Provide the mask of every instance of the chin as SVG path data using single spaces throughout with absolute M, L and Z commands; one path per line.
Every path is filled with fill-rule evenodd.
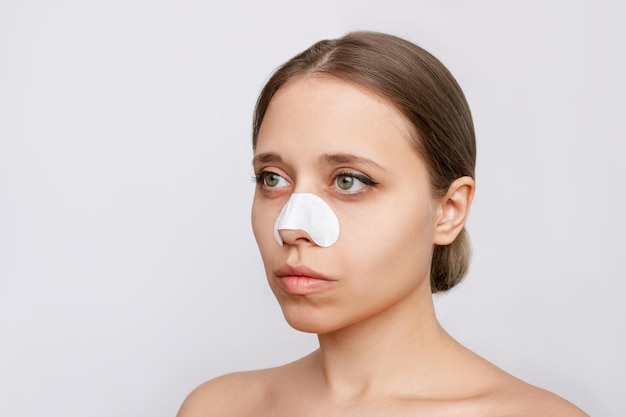
M 307 333 L 323 334 L 335 331 L 343 327 L 342 324 L 338 323 L 326 314 L 321 314 L 307 309 L 297 308 L 283 308 L 283 314 L 285 319 L 290 326 L 296 330 Z
M 283 314 L 285 319 L 290 326 L 296 330 L 307 333 L 313 333 L 317 334 L 324 333 L 328 332 L 328 324 L 320 323 L 319 321 L 301 314 L 290 314 L 283 310 Z
M 296 330 L 307 333 L 322 334 L 328 334 L 345 328 L 359 321 L 358 316 L 352 316 L 352 320 L 349 319 L 350 315 L 332 308 L 324 308 L 299 305 L 281 305 L 282 311 L 285 319 L 290 326 Z

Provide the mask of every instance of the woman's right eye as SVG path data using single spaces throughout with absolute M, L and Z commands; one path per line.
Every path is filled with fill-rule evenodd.
M 256 177 L 256 182 L 261 183 L 265 186 L 269 188 L 276 188 L 285 186 L 289 185 L 287 180 L 281 176 L 273 172 L 267 171 L 259 173 Z

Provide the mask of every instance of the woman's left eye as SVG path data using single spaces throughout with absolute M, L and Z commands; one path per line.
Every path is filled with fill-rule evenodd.
M 335 182 L 335 186 L 342 191 L 357 192 L 364 188 L 368 186 L 376 185 L 377 183 L 367 177 L 363 175 L 359 175 L 347 173 L 336 175 Z

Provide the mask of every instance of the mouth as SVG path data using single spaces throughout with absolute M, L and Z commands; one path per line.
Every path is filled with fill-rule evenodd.
M 279 287 L 286 293 L 292 295 L 306 295 L 321 292 L 333 286 L 337 281 L 332 279 L 305 266 L 293 266 L 285 264 L 278 268 L 274 274 Z

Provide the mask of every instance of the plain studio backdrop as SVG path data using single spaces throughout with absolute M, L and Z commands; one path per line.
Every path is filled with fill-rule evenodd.
M 478 141 L 477 193 L 468 227 L 475 251 L 470 274 L 458 288 L 436 298 L 438 316 L 450 333 L 470 348 L 516 376 L 564 396 L 594 416 L 623 417 L 626 367 L 626 274 L 624 270 L 626 111 L 626 9 L 622 1 L 343 1 L 232 1 L 229 5 L 200 1 L 83 1 L 3 0 L 0 4 L 0 417 L 62 416 L 100 417 L 173 416 L 186 395 L 201 382 L 227 372 L 279 365 L 298 358 L 316 347 L 316 336 L 297 332 L 286 324 L 267 285 L 250 226 L 250 209 L 253 192 L 250 139 L 252 110 L 258 92 L 274 67 L 319 39 L 339 36 L 351 30 L 379 30 L 402 36 L 430 50 L 448 66 L 463 87 L 474 114 Z

